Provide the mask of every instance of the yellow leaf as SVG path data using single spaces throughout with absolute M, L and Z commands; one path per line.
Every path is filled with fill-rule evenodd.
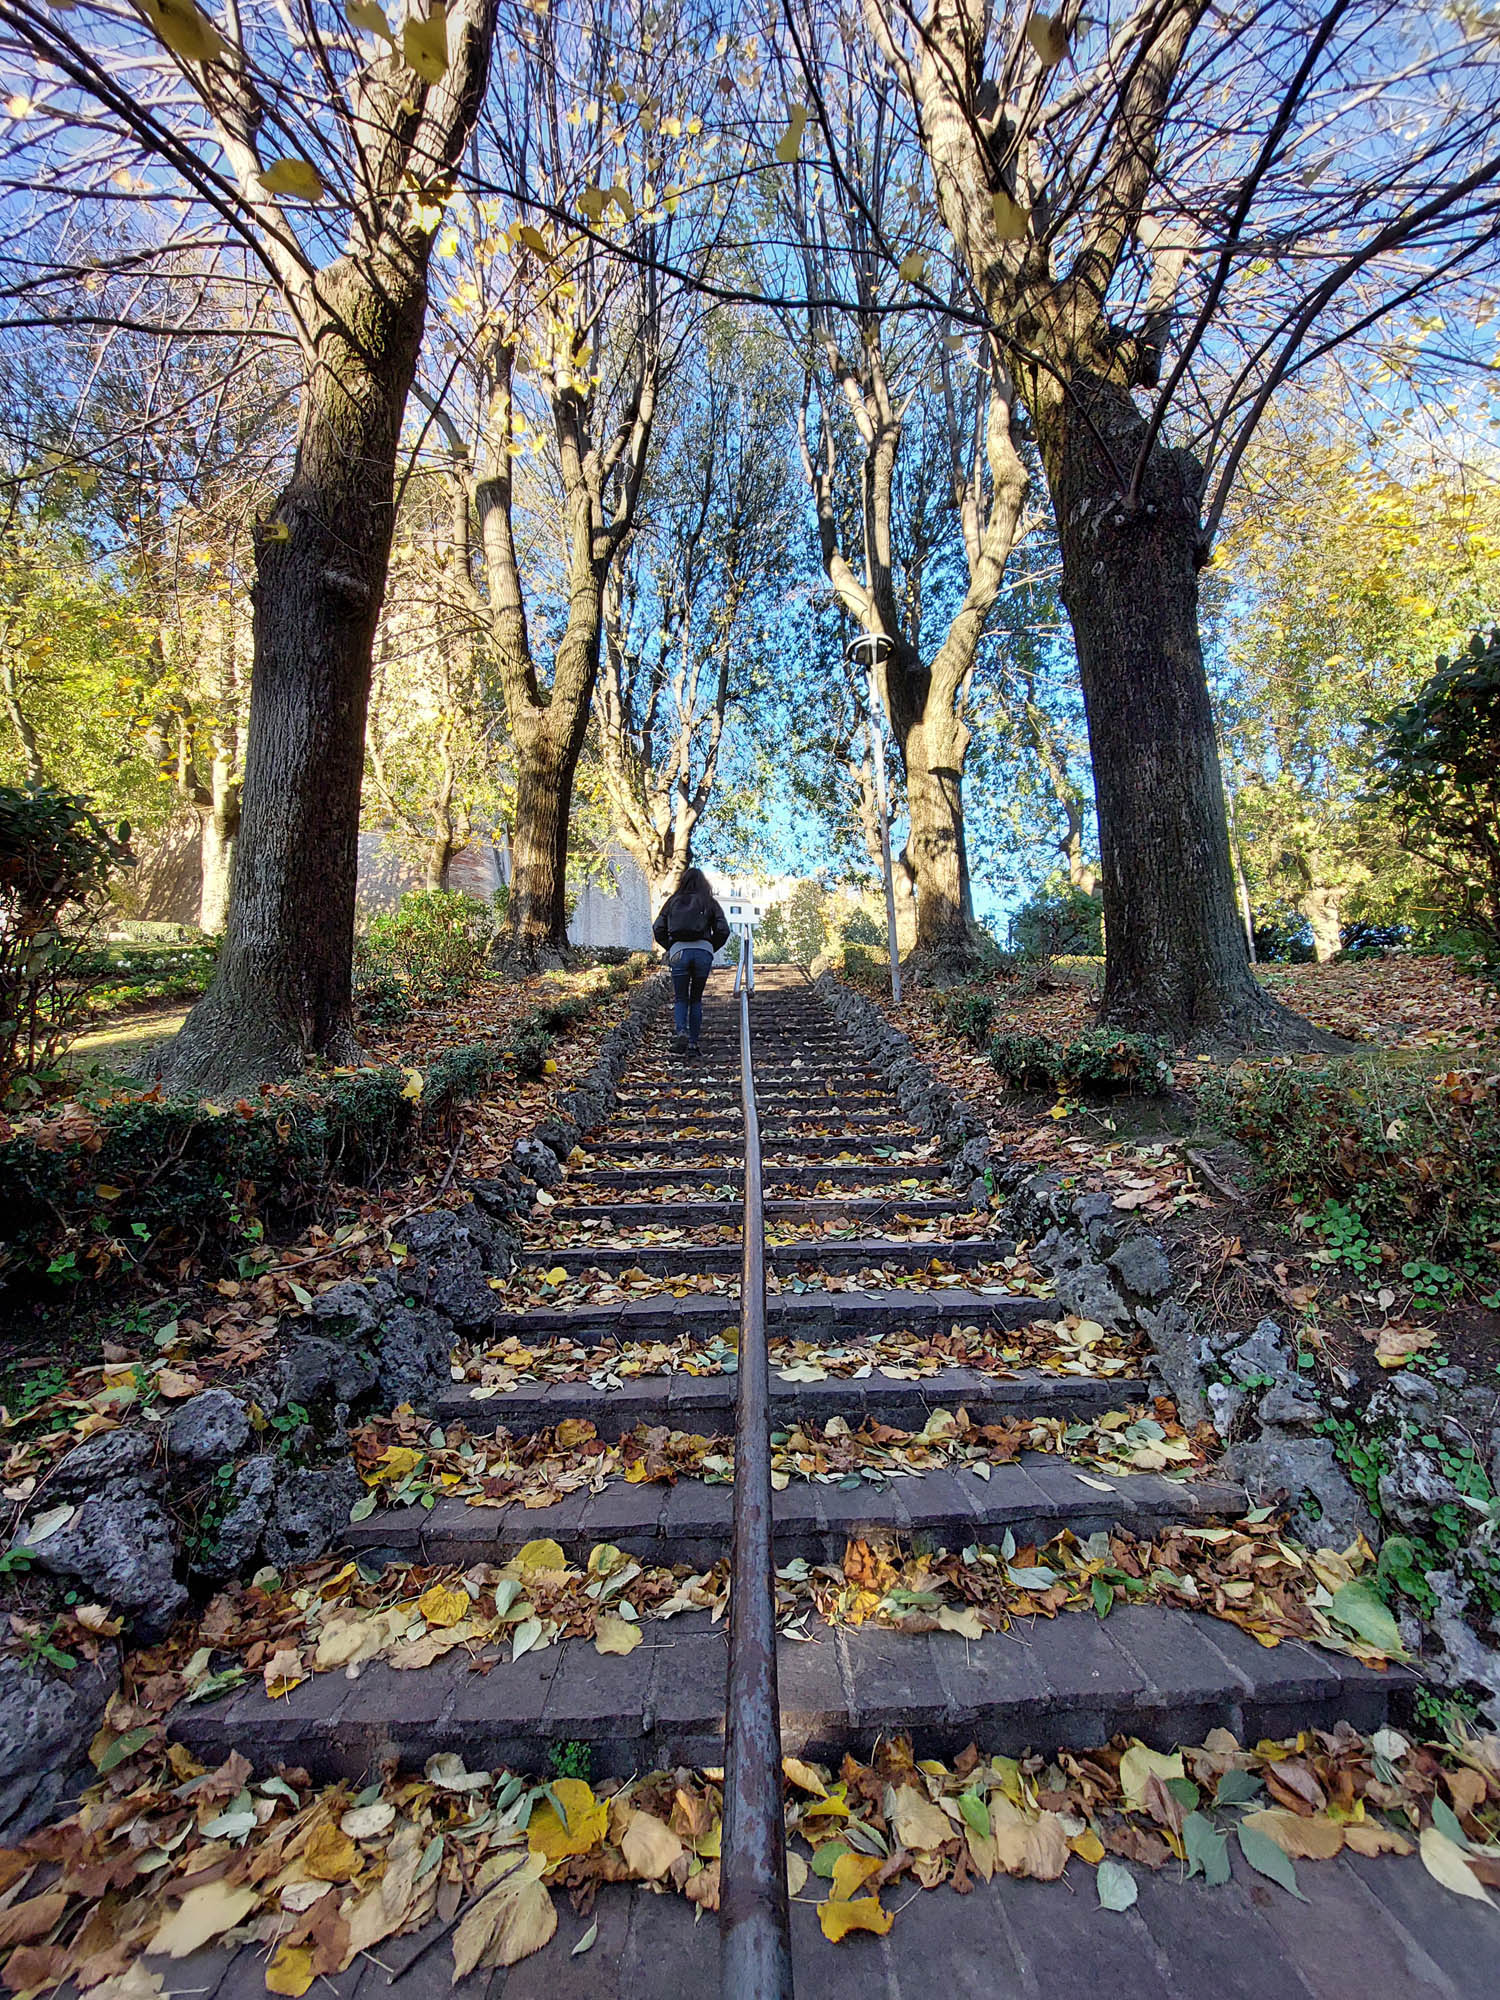
M 421 1464 L 422 1454 L 411 1447 L 399 1446 L 388 1446 L 383 1452 L 375 1468 L 363 1475 L 367 1484 L 398 1483 Z
M 850 1901 L 840 1901 L 830 1898 L 818 1906 L 819 1923 L 826 1938 L 836 1943 L 852 1932 L 863 1931 L 883 1935 L 891 1931 L 893 1915 L 883 1910 L 877 1898 L 869 1897 Z
M 1461 1848 L 1434 1826 L 1428 1826 L 1421 1831 L 1419 1846 L 1422 1861 L 1429 1874 L 1444 1887 L 1456 1894 L 1495 1906 L 1471 1870 Z
M 538 1538 L 525 1543 L 516 1553 L 509 1566 L 518 1571 L 556 1571 L 568 1568 L 567 1559 L 560 1543 L 551 1538 Z
M 952 1606 L 941 1606 L 937 1614 L 939 1629 L 976 1641 L 985 1637 L 985 1631 L 973 1606 L 956 1607 Z
M 821 1798 L 828 1797 L 827 1787 L 815 1769 L 805 1761 L 785 1755 L 782 1759 L 782 1770 L 785 1777 L 801 1789 Z
M 1396 1830 L 1372 1821 L 1349 1823 L 1344 1828 L 1344 1845 L 1354 1852 L 1367 1856 L 1374 1856 L 1388 1852 L 1400 1855 L 1408 1855 L 1413 1851 L 1411 1841 Z
M 1043 1812 L 1032 1818 L 1006 1800 L 990 1798 L 992 1832 L 996 1862 L 1009 1874 L 1041 1880 L 1056 1880 L 1062 1875 L 1069 1858 L 1069 1849 L 1060 1818 L 1052 1812 Z
M 300 1655 L 295 1648 L 284 1647 L 275 1650 L 262 1669 L 266 1695 L 273 1700 L 285 1696 L 306 1677 L 302 1669 Z
M 1068 51 L 1068 36 L 1062 20 L 1035 13 L 1027 24 L 1026 35 L 1043 68 L 1054 67 L 1063 60 Z
M 1142 1808 L 1145 1784 L 1152 1775 L 1158 1777 L 1164 1784 L 1170 1779 L 1185 1776 L 1181 1753 L 1160 1753 L 1151 1750 L 1137 1740 L 1133 1740 L 1120 1762 L 1119 1779 L 1128 1806 L 1138 1809 Z
M 550 1865 L 569 1856 L 588 1852 L 603 1839 L 608 1823 L 608 1802 L 595 1799 L 591 1787 L 583 1780 L 560 1777 L 553 1782 L 552 1789 L 567 1816 L 566 1827 L 549 1800 L 541 1801 L 531 1815 L 527 1830 L 527 1843 L 533 1854 L 543 1854 Z
M 957 1830 L 943 1812 L 910 1784 L 895 1790 L 887 1815 L 891 1827 L 901 1845 L 912 1851 L 931 1850 L 954 1836 Z
M 447 17 L 445 0 L 433 0 L 432 12 L 426 20 L 407 19 L 402 32 L 402 53 L 407 66 L 429 84 L 440 82 L 448 67 L 447 36 Z
M 94 1190 L 96 1198 L 104 1202 L 111 1202 L 120 1198 L 123 1192 L 121 1188 L 107 1184 L 97 1184 Z
M 625 1859 L 635 1876 L 645 1880 L 659 1880 L 685 1852 L 684 1844 L 670 1827 L 650 1813 L 638 1809 L 633 1811 L 620 1844 Z
M 595 186 L 589 186 L 578 195 L 577 205 L 580 212 L 590 222 L 596 224 L 601 221 L 608 199 L 603 190 Z
M 139 0 L 141 11 L 157 36 L 170 51 L 188 61 L 206 63 L 224 54 L 225 44 L 216 28 L 193 0 Z
M 901 261 L 898 267 L 899 276 L 910 283 L 919 283 L 923 278 L 926 266 L 923 254 L 915 250 L 908 253 Z
M 406 1081 L 403 1085 L 400 1094 L 403 1099 L 414 1101 L 420 1098 L 423 1088 L 423 1077 L 417 1070 L 409 1068 L 405 1070 Z
M 222 1880 L 189 1890 L 173 1913 L 163 1920 L 144 1949 L 151 1955 L 187 1956 L 245 1919 L 261 1900 L 256 1890 L 244 1885 L 232 1886 Z
M 789 1851 L 787 1855 L 787 1880 L 789 1897 L 795 1897 L 799 1895 L 806 1884 L 809 1872 L 808 1864 L 800 1854 Z
M 274 1994 L 290 1996 L 290 2000 L 297 2000 L 308 1991 L 314 1977 L 312 1949 L 283 1943 L 269 1962 L 265 1974 L 266 1991 Z
M 518 241 L 539 256 L 546 257 L 550 255 L 550 247 L 540 231 L 535 226 L 528 223 L 520 223 L 517 228 L 516 233 Z
M 595 1650 L 601 1654 L 629 1655 L 643 1642 L 643 1634 L 639 1625 L 617 1616 L 605 1614 L 596 1619 Z
M 383 10 L 374 0 L 345 0 L 344 13 L 351 25 L 373 33 L 394 48 L 395 39 Z
M 569 1275 L 565 1267 L 559 1265 L 551 1268 L 543 1274 L 543 1283 L 554 1286 L 563 1284 Z
M 1096 1866 L 1104 1857 L 1105 1850 L 1099 1836 L 1090 1828 L 1085 1828 L 1084 1832 L 1069 1839 L 1068 1846 L 1081 1859 Z
M 804 130 L 808 116 L 807 107 L 792 104 L 789 108 L 787 128 L 775 149 L 775 157 L 779 164 L 792 164 L 798 159 Z
M 1258 1810 L 1246 1815 L 1241 1823 L 1263 1833 L 1292 1858 L 1333 1859 L 1345 1844 L 1345 1827 L 1322 1815 L 1302 1815 L 1285 1808 L 1275 1807 Z
M 617 186 L 611 193 L 611 197 L 624 210 L 629 200 L 628 192 Z M 558 1064 L 554 1059 L 548 1058 L 543 1062 L 543 1070 L 545 1074 L 554 1075 L 558 1073 Z M 626 211 L 626 219 L 630 220 L 630 215 Z M 623 194 L 624 200 L 620 200 Z
M 359 1865 L 359 1857 L 355 1842 L 336 1825 L 327 1822 L 316 1830 L 303 1850 L 301 1862 L 304 1873 L 314 1879 L 334 1883 L 343 1883 L 351 1880 Z
M 259 176 L 260 183 L 269 194 L 311 202 L 323 201 L 329 191 L 321 175 L 312 163 L 299 157 L 291 156 L 273 161 Z
M 455 1625 L 468 1616 L 471 1606 L 468 1594 L 462 1587 L 450 1587 L 441 1583 L 435 1583 L 416 1600 L 416 1607 L 430 1626 L 447 1627 Z
M 478 1966 L 508 1966 L 541 1949 L 555 1934 L 557 1919 L 553 1899 L 537 1877 L 546 1863 L 541 1855 L 533 1854 L 479 1901 L 458 1926 L 454 1936 L 454 1985 Z
M 883 1857 L 850 1852 L 839 1857 L 835 1862 L 832 1876 L 831 1900 L 846 1901 L 852 1900 L 871 1875 L 876 1874 L 883 1865 Z
M 1002 241 L 1015 241 L 1026 237 L 1029 221 L 1029 211 L 1021 207 L 1003 188 L 992 195 L 992 207 L 995 229 Z M 1061 1108 L 1055 1108 L 1052 1116 L 1063 1115 Z

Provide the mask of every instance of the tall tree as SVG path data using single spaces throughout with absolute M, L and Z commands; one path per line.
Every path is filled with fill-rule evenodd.
M 709 316 L 675 374 L 660 422 L 660 447 L 644 491 L 641 520 L 605 590 L 605 650 L 595 711 L 603 776 L 621 842 L 650 882 L 654 908 L 692 859 L 693 841 L 714 792 L 727 713 L 762 684 L 785 589 L 789 553 L 796 530 L 784 444 L 790 411 L 781 356 L 744 318 L 721 310 Z
M 288 482 L 257 534 L 253 681 L 238 845 L 226 934 L 214 983 L 178 1035 L 167 1065 L 175 1087 L 225 1089 L 296 1069 L 313 1056 L 352 1057 L 351 975 L 359 800 L 372 647 L 393 530 L 395 469 L 405 407 L 423 336 L 431 245 L 486 88 L 496 0 L 457 0 L 450 11 L 410 12 L 397 35 L 377 6 L 357 10 L 366 34 L 316 0 L 228 6 L 216 23 L 191 0 L 149 10 L 146 27 L 131 8 L 55 17 L 25 0 L 0 0 L 0 49 L 40 78 L 13 168 L 32 189 L 76 204 L 69 228 L 37 218 L 24 309 L 55 274 L 58 245 L 70 268 L 106 272 L 216 243 L 269 287 L 301 374 L 296 456 Z M 90 251 L 88 221 L 123 178 L 142 203 L 137 240 Z
M 1340 343 L 1369 341 L 1427 291 L 1461 289 L 1489 254 L 1500 156 L 1491 142 L 1500 83 L 1490 23 L 1476 13 L 1421 14 L 1392 0 L 1309 0 L 1226 16 L 1200 0 L 1108 4 L 1087 14 L 1070 0 L 1051 18 L 981 0 L 864 0 L 864 21 L 906 100 L 957 260 L 1033 426 L 1052 499 L 1090 729 L 1108 943 L 1103 1007 L 1107 1018 L 1184 1039 L 1314 1041 L 1313 1032 L 1270 1001 L 1252 977 L 1235 902 L 1221 779 L 1198 627 L 1198 576 L 1246 445 L 1277 386 Z
M 894 271 L 884 248 L 892 240 L 910 241 L 920 223 L 911 185 L 897 172 L 902 142 L 882 89 L 856 72 L 846 93 L 823 99 L 834 183 L 860 187 L 859 200 L 835 199 L 798 163 L 792 207 L 807 296 L 815 301 L 853 295 L 847 314 L 817 302 L 808 311 L 804 352 L 809 390 L 801 426 L 802 464 L 815 509 L 822 561 L 838 601 L 876 653 L 877 682 L 902 764 L 909 828 L 901 862 L 915 898 L 918 954 L 939 978 L 965 970 L 981 942 L 974 927 L 962 797 L 963 768 L 971 731 L 965 714 L 982 643 L 1027 495 L 1028 477 L 1013 422 L 1014 386 L 1000 349 L 982 342 L 970 380 L 958 383 L 959 364 L 929 315 L 899 315 L 926 266 L 922 249 L 910 249 Z

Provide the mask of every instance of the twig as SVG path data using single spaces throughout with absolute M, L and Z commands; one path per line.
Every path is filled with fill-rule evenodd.
M 1238 1202 L 1244 1199 L 1244 1192 L 1220 1176 L 1198 1149 L 1184 1147 L 1184 1154 L 1189 1163 L 1194 1167 L 1208 1184 L 1225 1199 L 1232 1202 Z
M 452 1181 L 460 1153 L 467 1133 L 461 1130 L 442 1179 L 433 1194 L 426 1200 L 413 1206 L 390 1221 L 380 1224 L 381 1231 L 388 1235 L 406 1221 L 432 1207 L 447 1190 Z M 288 1262 L 267 1265 L 261 1275 L 276 1276 L 338 1255 L 346 1245 L 331 1243 L 327 1248 Z

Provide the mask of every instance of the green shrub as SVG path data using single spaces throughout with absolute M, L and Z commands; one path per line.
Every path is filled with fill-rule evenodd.
M 842 926 L 842 941 L 844 945 L 888 947 L 887 927 L 877 923 L 869 913 L 861 908 L 856 908 Z
M 1454 1071 L 1432 1081 L 1355 1058 L 1306 1068 L 1258 1067 L 1210 1083 L 1200 1097 L 1204 1112 L 1251 1151 L 1266 1182 L 1314 1212 L 1313 1227 L 1340 1253 L 1355 1234 L 1394 1246 L 1419 1290 L 1438 1295 L 1453 1272 L 1481 1282 L 1499 1297 L 1500 1256 L 1492 1246 L 1500 1241 L 1500 1083 L 1479 1071 Z
M 982 1049 L 990 1035 L 996 1004 L 996 996 L 974 988 L 961 988 L 945 996 L 938 1009 L 943 1026 L 956 1037 Z
M 1049 958 L 1061 955 L 1098 955 L 1102 950 L 1102 903 L 1079 889 L 1069 885 L 1038 891 L 1011 919 L 1009 929 L 1010 951 L 1032 958 Z
M 839 969 L 843 978 L 858 988 L 872 994 L 888 993 L 890 989 L 890 970 L 887 958 L 858 945 L 845 944 Z M 757 942 L 757 960 L 762 962 L 760 951 Z
M 95 951 L 88 927 L 102 915 L 108 880 L 116 869 L 132 865 L 127 824 L 112 831 L 77 797 L 46 785 L 24 789 L 0 785 L 0 1093 L 47 1066 L 71 1038 L 85 1015 L 88 978 L 82 970 Z
M 486 903 L 458 892 L 424 891 L 406 894 L 395 911 L 373 920 L 357 948 L 357 974 L 360 985 L 387 978 L 401 981 L 414 1001 L 427 1001 L 455 995 L 483 974 L 494 933 L 493 911 Z
M 1170 1046 L 1161 1038 L 1101 1029 L 1089 1030 L 1065 1042 L 1039 1033 L 998 1034 L 990 1043 L 989 1056 L 994 1068 L 1015 1088 L 1024 1090 L 1067 1089 L 1101 1092 L 1124 1091 L 1155 1094 L 1171 1086 Z
M 368 981 L 357 989 L 355 996 L 357 1018 L 361 1024 L 387 1029 L 401 1026 L 410 1020 L 412 1012 L 409 987 L 391 975 L 382 975 Z
M 140 1098 L 69 1108 L 66 1120 L 19 1133 L 0 1146 L 0 1179 L 8 1196 L 0 1217 L 0 1282 L 66 1280 L 191 1256 L 226 1262 L 242 1276 L 253 1275 L 257 1246 L 274 1227 L 303 1225 L 340 1185 L 369 1188 L 401 1166 L 424 1137 L 443 1132 L 455 1107 L 492 1089 L 503 1078 L 541 1076 L 552 1041 L 543 1016 L 567 1026 L 594 1013 L 612 988 L 601 979 L 588 991 L 531 1011 L 504 1046 L 493 1038 L 447 1051 L 429 1066 L 414 1097 L 409 1068 L 391 1064 L 292 1085 L 223 1107 L 191 1100 Z M 644 971 L 647 961 L 639 954 L 624 971 Z

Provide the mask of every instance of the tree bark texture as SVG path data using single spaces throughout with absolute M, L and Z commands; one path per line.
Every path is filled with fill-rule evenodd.
M 448 68 L 439 83 L 423 86 L 392 56 L 360 71 L 350 126 L 367 177 L 365 210 L 353 219 L 347 252 L 318 271 L 291 253 L 286 224 L 259 189 L 254 140 L 264 114 L 248 69 L 206 66 L 204 86 L 247 208 L 268 231 L 268 252 L 301 344 L 304 373 L 295 461 L 290 480 L 257 537 L 253 663 L 241 809 L 225 935 L 214 983 L 189 1016 L 169 1052 L 165 1078 L 171 1089 L 222 1092 L 301 1070 L 313 1057 L 344 1063 L 357 1057 L 351 994 L 360 797 L 374 634 L 385 587 L 393 530 L 396 455 L 424 329 L 432 226 L 413 193 L 447 179 L 478 114 L 489 65 L 495 0 L 460 0 L 448 22 Z
M 1063 596 L 1074 631 L 1089 728 L 1100 834 L 1107 952 L 1102 1012 L 1107 1021 L 1187 1042 L 1201 1036 L 1253 1039 L 1270 1005 L 1252 973 L 1236 903 L 1216 734 L 1198 636 L 1198 471 L 1190 455 L 1163 449 L 1153 454 L 1143 505 L 1129 514 L 1119 508 L 1098 473 L 1098 433 L 1076 417 L 1074 400 L 1058 403 L 1040 430 L 1063 550 Z M 1112 413 L 1111 443 L 1123 448 L 1139 420 L 1126 399 L 1105 395 L 1088 400 L 1095 426 Z
M 394 474 L 397 443 L 425 317 L 425 289 L 393 271 L 383 298 L 350 273 L 333 291 L 333 309 L 303 404 L 294 471 L 259 546 L 254 593 L 255 644 L 241 824 L 230 896 L 228 927 L 214 985 L 190 1015 L 173 1049 L 169 1075 L 174 1087 L 219 1088 L 297 1071 L 315 1054 L 343 1063 L 358 1057 L 352 1022 L 352 962 L 360 798 L 372 647 L 394 526 Z M 335 330 L 335 312 L 358 327 L 358 347 Z

